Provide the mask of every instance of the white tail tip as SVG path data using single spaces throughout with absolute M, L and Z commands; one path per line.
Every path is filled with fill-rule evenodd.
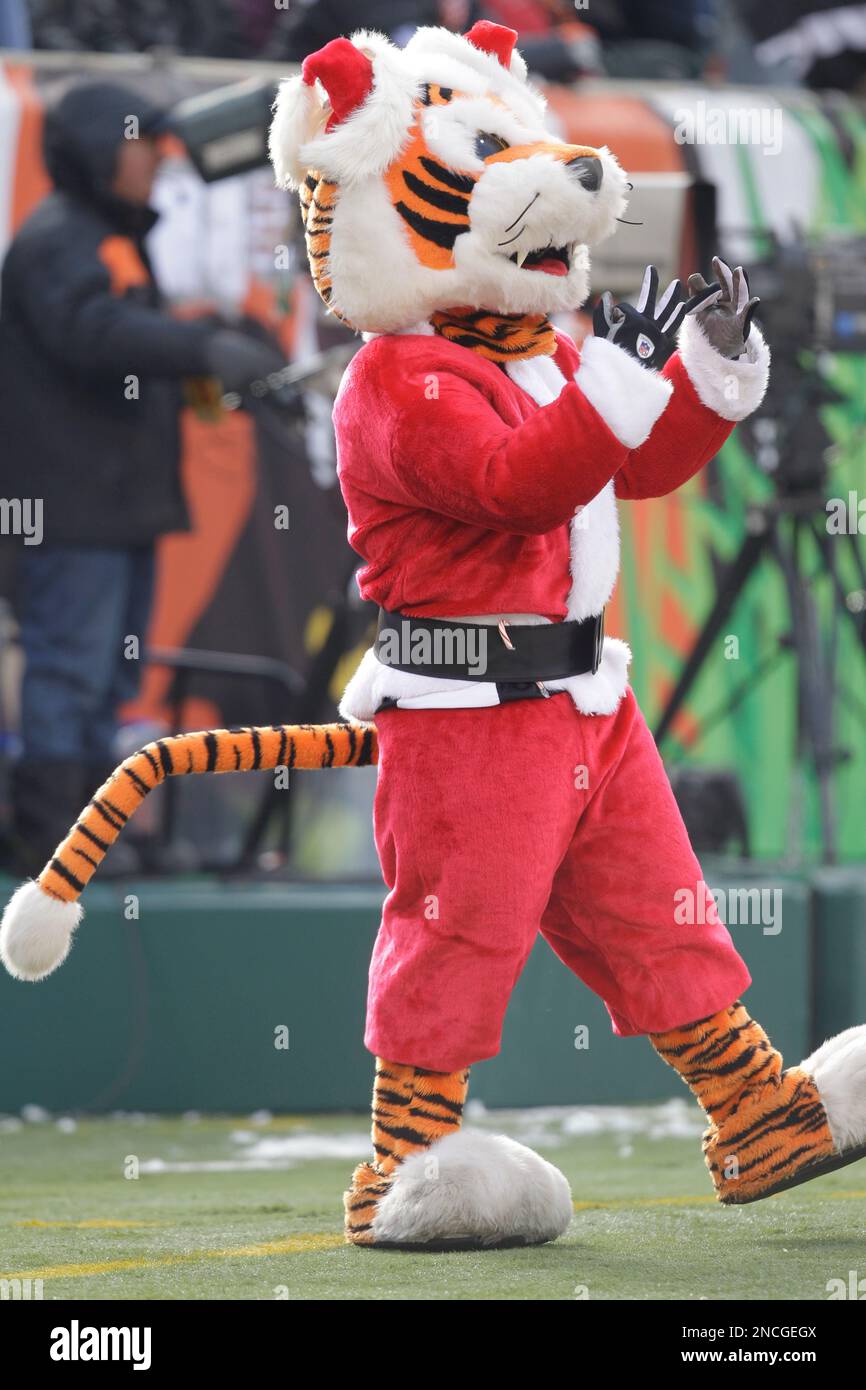
M 0 925 L 0 959 L 9 973 L 17 979 L 35 981 L 45 977 L 62 964 L 69 952 L 73 932 L 81 920 L 83 910 L 79 902 L 65 902 L 52 898 L 41 889 L 36 881 L 32 880 L 21 885 L 7 903 Z

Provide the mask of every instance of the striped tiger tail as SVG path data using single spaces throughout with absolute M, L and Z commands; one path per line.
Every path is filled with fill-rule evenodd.
M 377 763 L 378 745 L 374 725 L 327 725 L 281 725 L 187 733 L 156 740 L 124 760 L 93 796 L 38 877 L 19 886 L 7 905 L 0 926 L 0 959 L 14 977 L 29 980 L 41 979 L 62 963 L 69 951 L 72 934 L 83 913 L 78 900 L 122 830 L 150 791 L 170 777 L 194 774 L 268 770 L 283 766 L 291 770 L 367 766 Z

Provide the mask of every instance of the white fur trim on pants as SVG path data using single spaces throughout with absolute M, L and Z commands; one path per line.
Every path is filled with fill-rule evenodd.
M 715 350 L 694 315 L 688 315 L 684 320 L 678 337 L 678 351 L 684 367 L 701 402 L 723 419 L 736 422 L 744 419 L 757 409 L 765 395 L 769 379 L 770 351 L 758 328 L 752 324 L 744 355 L 736 359 L 726 358 Z
M 403 671 L 380 663 L 373 648 L 369 648 L 347 686 L 339 707 L 342 718 L 364 722 L 372 721 L 385 700 L 402 709 L 448 708 L 481 708 L 498 706 L 501 702 L 496 684 L 491 681 L 462 681 Z M 627 687 L 630 650 L 625 641 L 605 637 L 600 667 L 597 672 L 546 681 L 545 686 L 550 693 L 567 692 L 580 712 L 589 715 L 610 714 L 615 711 Z
M 510 1241 L 536 1244 L 556 1239 L 568 1228 L 573 1210 L 569 1184 L 561 1172 L 530 1149 L 506 1137 L 461 1130 L 407 1157 L 401 1164 L 386 1195 L 380 1199 L 372 1225 L 374 1243 L 409 1244 L 468 1239 L 484 1246 Z

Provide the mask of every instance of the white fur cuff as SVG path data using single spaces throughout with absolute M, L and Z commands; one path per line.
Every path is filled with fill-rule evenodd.
M 744 355 L 737 359 L 728 359 L 715 350 L 694 314 L 685 318 L 679 334 L 678 349 L 682 362 L 699 398 L 704 405 L 725 420 L 737 422 L 746 418 L 759 406 L 766 392 L 769 378 L 770 351 L 758 328 L 752 324 Z
M 469 682 L 421 675 L 392 668 L 377 661 L 374 648 L 369 648 L 347 686 L 339 706 L 340 715 L 349 721 L 365 723 L 373 720 L 385 700 L 392 700 L 401 709 L 458 709 L 495 707 L 501 703 L 496 683 L 484 681 Z M 549 690 L 568 692 L 580 712 L 588 715 L 609 714 L 615 711 L 627 688 L 631 654 L 627 645 L 618 639 L 605 637 L 601 663 L 597 672 L 544 682 Z
M 576 383 L 615 436 L 629 449 L 637 448 L 648 438 L 656 422 L 668 404 L 673 388 L 667 379 L 641 364 L 613 342 L 589 335 L 582 344 L 580 366 L 575 376 Z

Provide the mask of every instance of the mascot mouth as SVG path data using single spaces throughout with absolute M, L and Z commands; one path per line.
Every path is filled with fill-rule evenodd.
M 526 253 L 513 253 L 510 258 L 520 269 L 529 270 L 556 276 L 567 276 L 570 270 L 573 244 L 556 248 L 549 245 Z

